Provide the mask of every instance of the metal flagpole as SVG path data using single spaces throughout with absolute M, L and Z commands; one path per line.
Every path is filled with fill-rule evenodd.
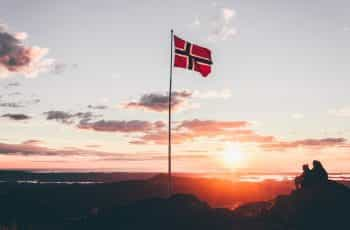
M 170 76 L 169 93 L 169 97 L 168 95 L 169 100 L 168 104 L 169 108 L 168 121 L 168 192 L 169 198 L 172 194 L 172 185 L 171 166 L 171 108 L 172 86 L 172 82 L 173 62 L 173 29 L 171 29 L 171 43 L 170 62 Z

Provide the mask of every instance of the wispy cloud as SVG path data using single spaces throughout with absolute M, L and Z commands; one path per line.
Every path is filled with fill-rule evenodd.
M 25 114 L 13 114 L 7 113 L 9 114 L 5 114 L 0 117 L 6 118 L 10 118 L 9 119 L 18 121 L 27 120 L 31 119 L 31 117 Z
M 20 103 L 14 102 L 0 102 L 0 107 L 16 108 L 20 108 L 25 106 Z
M 24 43 L 28 36 L 26 33 L 12 33 L 8 32 L 7 28 L 3 26 L 0 26 L 0 77 L 7 77 L 16 74 L 21 74 L 27 77 L 35 77 L 38 73 L 43 72 L 49 71 L 51 67 L 55 61 L 52 59 L 47 59 L 43 58 L 48 54 L 48 48 L 42 48 L 35 46 L 25 46 Z
M 231 91 L 228 89 L 224 89 L 222 90 L 217 90 L 201 91 L 197 90 L 193 92 L 193 96 L 194 98 L 207 99 L 227 99 L 231 97 L 232 95 Z
M 292 118 L 297 120 L 302 119 L 304 118 L 304 114 L 299 113 L 295 113 L 291 115 Z
M 262 136 L 257 134 L 252 130 L 248 128 L 250 122 L 244 121 L 226 121 L 204 120 L 195 119 L 193 120 L 185 120 L 177 123 L 173 130 L 172 136 L 172 140 L 174 144 L 181 144 L 187 142 L 192 141 L 199 138 L 215 138 L 222 141 L 242 142 L 261 143 L 269 142 L 274 140 L 274 137 L 268 136 Z M 134 143 L 141 144 L 149 143 L 158 144 L 167 144 L 168 139 L 168 135 L 166 130 L 160 130 L 159 132 L 147 133 L 141 136 L 133 141 L 140 141 Z
M 27 145 L 38 145 L 43 143 L 43 141 L 35 139 L 31 139 L 27 140 L 23 142 L 22 143 L 22 144 Z
M 44 115 L 45 115 L 47 120 L 53 120 L 66 124 L 73 124 L 76 120 L 77 119 L 86 120 L 84 121 L 94 118 L 99 117 L 90 112 L 85 112 L 71 113 L 63 111 L 53 110 L 51 111 L 45 112 Z
M 159 93 L 152 93 L 148 94 L 144 94 L 139 100 L 135 101 L 129 102 L 122 104 L 122 107 L 128 109 L 139 109 L 151 111 L 156 112 L 165 112 L 168 110 L 169 102 L 168 94 L 166 93 L 163 94 Z M 172 101 L 171 105 L 173 110 L 175 111 L 183 109 L 189 107 L 188 101 L 191 97 L 192 96 L 192 92 L 186 91 L 178 91 L 172 93 Z
M 250 123 L 246 121 L 227 121 L 201 120 L 196 119 L 192 120 L 187 120 L 177 123 L 173 130 L 172 137 L 173 144 L 182 144 L 188 142 L 194 141 L 199 138 L 209 138 L 221 142 L 251 143 L 265 151 L 283 151 L 296 148 L 313 149 L 321 149 L 333 147 L 345 148 L 345 146 L 350 146 L 345 138 L 339 137 L 334 138 L 332 137 L 320 139 L 307 139 L 287 141 L 283 141 L 277 137 L 269 135 L 262 135 L 255 132 L 254 130 L 250 129 Z M 168 143 L 168 135 L 167 130 L 163 129 L 156 132 L 148 132 L 136 138 L 129 143 L 133 144 L 153 144 L 164 145 Z
M 289 149 L 302 147 L 315 148 L 319 149 L 322 148 L 330 147 L 341 146 L 347 143 L 347 140 L 344 138 L 325 138 L 323 139 L 308 139 L 292 141 L 277 141 L 272 143 L 268 143 L 261 145 L 262 148 L 266 150 L 274 150 L 283 151 Z
M 55 74 L 61 74 L 69 70 L 73 70 L 79 67 L 78 66 L 77 64 L 68 64 L 60 62 L 54 61 L 56 62 L 53 62 L 49 69 L 49 71 Z
M 19 87 L 20 85 L 20 83 L 18 82 L 11 82 L 7 84 L 3 87 L 7 89 L 15 87 Z
M 227 89 L 221 90 L 214 90 L 202 91 L 196 90 L 192 92 L 188 90 L 178 91 L 172 93 L 172 110 L 175 111 L 184 110 L 192 108 L 197 108 L 200 104 L 190 103 L 190 100 L 195 98 L 202 99 L 227 99 L 231 97 L 231 91 Z M 121 105 L 122 108 L 131 109 L 139 109 L 148 111 L 159 112 L 164 112 L 168 111 L 168 107 L 169 99 L 167 93 L 148 93 L 150 94 L 145 94 L 141 96 L 141 98 L 135 101 L 127 102 Z
M 10 102 L 4 102 L 0 101 L 0 107 L 15 108 L 21 108 L 30 105 L 32 105 L 40 103 L 40 99 L 33 99 L 24 101 Z M 15 96 L 22 95 L 18 92 L 16 92 L 8 94 L 8 96 Z
M 52 148 L 40 145 L 39 144 L 43 142 L 35 140 L 29 140 L 23 142 L 19 144 L 0 143 L 0 154 L 7 155 L 11 155 L 34 156 L 84 156 L 91 157 L 89 156 L 103 157 L 120 156 L 124 156 L 127 154 L 109 152 L 105 152 L 92 150 L 88 150 L 77 148 L 64 148 L 60 149 Z
M 128 133 L 139 132 L 143 133 L 157 130 L 162 128 L 166 125 L 161 121 L 151 122 L 147 121 L 133 120 L 129 121 L 107 120 L 91 121 L 81 120 L 79 124 L 76 126 L 80 129 L 91 130 L 101 132 L 113 132 Z
M 45 114 L 47 120 L 52 120 L 68 125 L 75 125 L 78 129 L 85 130 L 89 130 L 101 132 L 138 133 L 136 132 L 146 133 L 156 131 L 161 129 L 165 127 L 165 123 L 161 121 L 157 121 L 153 122 L 141 120 L 131 120 L 127 121 L 123 120 L 96 120 L 96 118 L 102 117 L 99 115 L 97 115 L 90 112 L 83 112 L 73 113 L 57 110 L 54 110 L 43 113 Z
M 200 27 L 201 23 L 200 19 L 197 17 L 189 24 L 190 29 L 191 28 L 196 28 Z
M 338 117 L 350 117 L 350 107 L 341 107 L 343 108 L 331 109 L 327 112 L 331 115 Z
M 104 105 L 88 105 L 89 110 L 90 109 L 99 110 L 104 110 L 108 108 L 108 106 Z
M 195 131 L 198 133 L 205 133 L 218 132 L 222 131 L 226 129 L 231 129 L 242 128 L 248 126 L 249 123 L 246 121 L 223 121 L 207 120 L 203 120 L 195 119 L 193 120 L 186 120 L 181 122 L 177 127 L 178 130 L 184 128 L 191 131 Z
M 219 15 L 211 22 L 211 31 L 208 37 L 208 40 L 212 42 L 229 40 L 233 38 L 237 33 L 236 29 L 234 25 L 234 19 L 236 15 L 236 13 L 234 9 L 228 8 L 221 8 L 220 11 Z

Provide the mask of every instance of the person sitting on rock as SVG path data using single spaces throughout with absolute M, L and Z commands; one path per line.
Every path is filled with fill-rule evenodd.
M 313 169 L 311 171 L 312 179 L 312 183 L 316 185 L 322 184 L 327 182 L 328 180 L 328 174 L 327 172 L 322 165 L 320 161 L 316 160 L 314 160 L 313 163 Z
M 311 170 L 309 168 L 308 164 L 304 164 L 303 167 L 303 173 L 295 178 L 295 185 L 297 190 L 307 187 L 310 183 L 311 182 L 310 178 L 311 174 Z

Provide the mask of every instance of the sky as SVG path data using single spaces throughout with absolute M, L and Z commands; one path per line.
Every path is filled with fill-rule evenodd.
M 350 83 L 350 44 L 350 2 L 345 0 L 330 0 L 290 1 L 285 0 L 185 1 L 130 1 L 94 0 L 74 1 L 15 0 L 2 3 L 0 13 L 0 169 L 23 169 L 155 172 L 167 172 L 167 94 L 169 83 L 170 47 L 170 29 L 181 38 L 211 49 L 213 57 L 212 73 L 205 79 L 199 73 L 177 68 L 173 69 L 173 138 L 173 167 L 176 172 L 220 173 L 225 172 L 283 172 L 300 171 L 301 165 L 319 158 L 330 172 L 349 172 L 350 148 L 350 91 L 346 88 Z

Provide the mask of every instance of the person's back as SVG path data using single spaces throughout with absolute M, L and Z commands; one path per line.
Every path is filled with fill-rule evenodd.
M 314 160 L 313 163 L 313 167 L 311 175 L 312 175 L 312 179 L 315 184 L 326 183 L 328 180 L 328 174 L 327 172 L 322 165 L 320 161 Z
M 312 185 L 311 171 L 308 165 L 307 164 L 305 168 L 303 167 L 304 170 L 303 175 L 303 179 L 301 183 L 301 187 L 304 188 L 310 187 L 311 183 Z
M 303 167 L 303 173 L 295 178 L 295 185 L 297 190 L 303 188 L 307 187 L 310 183 L 310 174 L 311 170 L 310 170 L 308 165 L 306 164 L 304 164 Z

